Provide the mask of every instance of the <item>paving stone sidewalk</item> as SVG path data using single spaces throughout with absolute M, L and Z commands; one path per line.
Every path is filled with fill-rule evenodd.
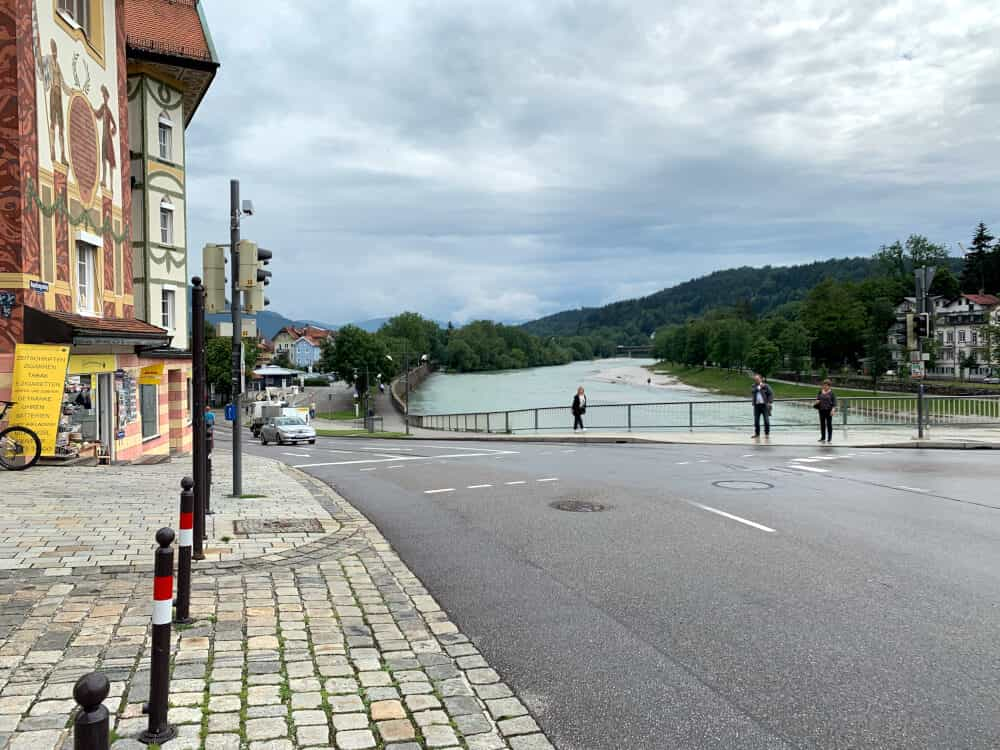
M 332 531 L 316 539 L 256 558 L 201 562 L 195 568 L 192 604 L 193 626 L 174 628 L 170 720 L 179 727 L 179 738 L 163 745 L 164 750 L 255 750 L 464 748 L 468 750 L 551 750 L 551 745 L 528 710 L 400 560 L 374 526 L 330 488 L 293 470 L 286 470 L 273 497 L 307 498 L 329 511 Z M 152 579 L 147 572 L 109 572 L 82 566 L 71 576 L 23 576 L 30 571 L 14 570 L 0 584 L 0 747 L 6 750 L 52 750 L 71 747 L 72 685 L 82 674 L 97 669 L 108 675 L 113 688 L 106 704 L 113 715 L 114 750 L 137 750 L 143 747 L 133 739 L 147 724 L 140 707 L 148 697 Z M 158 480 L 154 467 L 131 467 L 136 485 Z M 278 471 L 275 461 L 247 456 L 248 471 Z

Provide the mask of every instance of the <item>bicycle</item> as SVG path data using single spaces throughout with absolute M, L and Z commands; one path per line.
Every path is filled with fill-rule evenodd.
M 5 469 L 13 471 L 23 470 L 32 467 L 39 459 L 41 452 L 41 445 L 40 440 L 36 433 L 27 427 L 11 425 L 0 431 L 0 465 Z M 0 401 L 0 423 L 3 423 L 7 411 L 13 406 L 15 402 Z

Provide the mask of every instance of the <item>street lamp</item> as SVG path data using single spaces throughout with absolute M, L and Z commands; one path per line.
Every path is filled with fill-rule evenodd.
M 410 392 L 409 379 L 409 372 L 408 351 L 407 344 L 404 344 L 403 354 L 404 384 L 405 393 L 404 406 L 405 435 L 410 436 L 409 411 L 409 396 Z M 427 361 L 428 356 L 424 354 L 419 358 L 422 363 Z M 391 354 L 386 354 L 386 359 L 390 361 L 394 361 Z

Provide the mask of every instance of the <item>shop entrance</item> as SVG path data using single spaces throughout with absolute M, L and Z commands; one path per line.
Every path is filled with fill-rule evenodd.
M 113 390 L 112 374 L 108 373 L 97 374 L 98 412 L 98 440 L 102 445 L 104 455 L 108 455 L 109 461 L 114 461 L 115 431 L 114 407 L 115 403 L 112 396 Z

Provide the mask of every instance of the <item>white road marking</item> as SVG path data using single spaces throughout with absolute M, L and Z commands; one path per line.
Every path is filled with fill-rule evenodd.
M 433 494 L 446 493 L 455 492 L 454 488 L 441 488 L 443 489 L 426 490 L 423 494 Z
M 828 473 L 830 470 L 821 468 L 816 467 L 804 466 L 793 464 L 789 467 L 800 471 L 804 471 L 818 473 Z
M 359 451 L 350 450 L 330 449 L 326 449 L 327 452 L 332 453 L 338 453 L 349 454 L 358 453 Z
M 310 458 L 310 454 L 306 454 L 286 452 L 282 452 L 282 455 L 291 456 L 295 457 Z
M 711 461 L 708 459 L 701 459 L 697 462 L 700 463 L 707 463 Z
M 394 461 L 431 461 L 444 458 L 456 458 L 454 459 L 475 457 L 492 456 L 494 453 L 474 453 L 470 454 L 457 454 L 434 456 L 397 456 L 388 458 L 368 459 L 358 459 L 345 461 L 331 462 L 324 462 L 307 464 L 295 465 L 294 468 L 303 468 L 378 463 L 386 463 Z M 506 453 L 517 453 L 517 451 L 507 451 Z
M 744 518 L 698 503 L 691 502 L 692 505 L 701 509 L 735 521 L 769 533 L 774 533 L 775 529 L 769 527 Z
M 577 451 L 574 449 L 567 449 L 569 450 L 564 450 L 561 452 L 566 453 L 573 453 Z
M 394 465 L 386 467 L 388 469 L 397 469 L 402 468 L 402 465 L 400 464 L 396 464 L 398 465 Z
M 930 492 L 926 489 L 899 485 L 893 487 L 900 490 L 922 493 Z
M 471 485 L 467 486 L 467 489 L 489 488 L 493 486 L 492 484 L 479 484 L 477 485 Z
M 741 457 L 745 458 L 748 457 L 752 457 L 756 454 L 743 454 Z
M 687 465 L 691 462 L 687 461 L 683 461 L 681 462 L 677 462 L 677 465 Z
M 360 471 L 373 471 L 377 468 L 375 467 L 364 467 L 366 468 L 361 468 Z
M 511 481 L 505 482 L 505 485 L 521 485 L 526 484 L 526 481 L 520 480 L 516 480 L 518 481 Z
M 428 445 L 425 447 L 453 450 L 473 451 L 495 453 L 507 453 L 508 451 L 498 449 L 478 448 L 473 448 L 450 445 Z
M 551 477 L 547 478 L 542 478 L 535 480 L 538 482 L 553 482 L 558 481 L 558 478 L 554 477 Z

